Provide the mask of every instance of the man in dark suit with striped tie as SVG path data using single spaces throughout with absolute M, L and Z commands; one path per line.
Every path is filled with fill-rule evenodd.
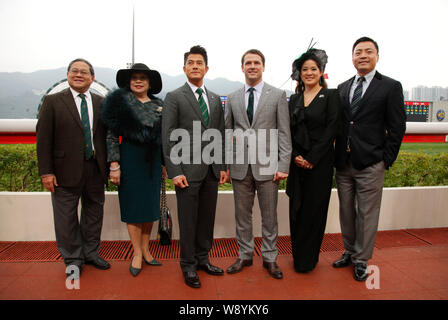
M 76 59 L 69 64 L 67 74 L 68 88 L 58 93 L 46 96 L 40 110 L 38 122 L 36 127 L 38 168 L 44 187 L 51 192 L 57 245 L 67 267 L 66 273 L 74 279 L 78 278 L 83 264 L 90 264 L 99 269 L 108 269 L 110 265 L 98 255 L 103 218 L 104 188 L 107 181 L 106 145 L 105 141 L 106 132 L 100 118 L 102 97 L 89 91 L 90 86 L 94 80 L 94 71 L 92 65 L 84 59 Z M 80 221 L 78 221 L 78 206 L 80 198 L 82 204 Z
M 176 192 L 180 237 L 180 264 L 186 285 L 198 289 L 201 285 L 197 272 L 198 268 L 212 275 L 223 275 L 223 270 L 211 264 L 208 255 L 213 243 L 213 235 L 218 188 L 218 184 L 225 183 L 227 176 L 224 161 L 224 115 L 220 97 L 206 88 L 203 81 L 204 77 L 208 70 L 208 60 L 206 50 L 200 46 L 195 46 L 184 54 L 184 72 L 188 80 L 184 85 L 166 95 L 162 116 L 162 130 L 163 150 L 168 177 L 172 179 Z M 221 158 L 211 163 L 203 158 L 204 148 L 208 146 L 208 141 L 202 141 L 202 134 L 209 129 L 221 135 Z M 172 157 L 175 149 L 180 143 L 188 146 L 181 151 L 183 160 L 178 164 Z M 175 134 L 183 132 L 188 134 L 185 141 Z
M 385 170 L 391 166 L 397 157 L 406 127 L 406 118 L 404 106 L 403 91 L 400 82 L 380 74 L 375 68 L 379 58 L 378 51 L 378 44 L 373 40 L 367 37 L 362 37 L 355 42 L 352 49 L 352 60 L 357 72 L 355 76 L 338 86 L 341 102 L 341 128 L 336 140 L 335 153 L 336 178 L 340 209 L 340 223 L 345 251 L 340 259 L 334 262 L 333 266 L 337 268 L 347 266 L 353 263 L 355 280 L 364 282 L 367 278 L 367 261 L 372 257 L 378 225 L 384 177 Z

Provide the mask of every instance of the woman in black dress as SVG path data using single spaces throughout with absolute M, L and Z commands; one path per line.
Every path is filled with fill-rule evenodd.
M 327 214 L 332 185 L 334 150 L 333 142 L 338 128 L 339 96 L 336 89 L 328 89 L 323 76 L 327 57 L 325 51 L 311 48 L 294 61 L 292 79 L 298 81 L 295 94 L 290 97 L 289 106 L 293 150 L 286 192 L 290 199 L 290 228 L 294 266 L 296 272 L 308 272 L 314 269 L 318 261 L 320 249 L 326 225 Z
M 143 260 L 149 265 L 161 265 L 161 263 L 154 259 L 149 251 L 149 240 L 152 228 L 153 222 L 159 220 L 160 214 L 161 163 L 162 159 L 161 144 L 161 121 L 162 101 L 152 95 L 161 92 L 162 84 L 160 75 L 156 70 L 151 70 L 144 64 L 136 63 L 129 69 L 119 70 L 117 74 L 117 83 L 120 88 L 110 93 L 103 104 L 102 117 L 105 124 L 108 128 L 107 143 L 108 162 L 110 163 L 110 181 L 119 186 L 118 191 L 120 206 L 121 220 L 126 223 L 135 254 L 131 260 L 130 271 L 133 276 L 137 276 L 141 272 Z M 120 145 L 119 140 L 120 135 L 122 140 Z

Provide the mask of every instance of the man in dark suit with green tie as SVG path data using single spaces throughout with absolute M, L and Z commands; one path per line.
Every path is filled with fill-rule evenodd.
M 57 245 L 66 265 L 75 267 L 79 272 L 71 268 L 66 268 L 68 276 L 72 271 L 76 279 L 80 274 L 83 263 L 90 264 L 99 269 L 107 269 L 111 266 L 98 255 L 103 216 L 103 207 L 105 198 L 104 187 L 107 182 L 107 172 L 105 138 L 106 134 L 105 129 L 100 119 L 100 113 L 102 101 L 101 97 L 89 91 L 90 86 L 94 80 L 94 71 L 92 65 L 84 59 L 76 59 L 69 64 L 67 75 L 68 88 L 58 93 L 46 96 L 39 113 L 39 117 L 36 128 L 38 166 L 44 187 L 51 192 Z M 82 204 L 80 221 L 78 221 L 78 206 L 80 198 Z
M 220 275 L 224 273 L 222 269 L 210 264 L 208 254 L 212 246 L 218 186 L 226 181 L 226 167 L 224 163 L 224 115 L 220 97 L 206 88 L 203 82 L 204 77 L 208 70 L 208 60 L 206 50 L 200 46 L 195 46 L 184 54 L 184 72 L 188 80 L 184 85 L 166 95 L 162 116 L 162 130 L 163 150 L 168 177 L 172 179 L 175 186 L 177 202 L 180 236 L 180 265 L 187 285 L 194 288 L 199 288 L 201 284 L 196 270 L 200 269 L 212 275 Z M 222 156 L 218 161 L 208 162 L 203 157 L 203 152 L 208 143 L 202 140 L 202 136 L 206 130 L 217 132 L 221 135 L 221 142 L 219 146 Z M 178 163 L 172 157 L 177 155 L 172 152 L 179 144 L 183 144 L 187 147 L 181 151 L 183 160 Z M 177 137 L 171 137 L 177 133 L 187 133 L 184 141 Z

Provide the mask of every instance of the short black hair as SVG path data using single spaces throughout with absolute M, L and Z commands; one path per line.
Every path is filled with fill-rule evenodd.
M 89 67 L 90 72 L 93 77 L 94 75 L 94 69 L 91 63 L 86 60 L 82 58 L 78 58 L 74 60 L 70 62 L 70 63 L 67 70 L 69 72 L 71 67 L 73 63 L 78 62 L 82 62 L 86 63 Z
M 372 42 L 376 48 L 378 54 L 379 52 L 379 48 L 377 42 L 372 39 L 368 37 L 362 37 L 355 41 L 355 42 L 352 48 L 352 53 L 354 52 L 355 48 L 359 43 L 364 42 Z
M 243 66 L 245 57 L 248 54 L 255 54 L 261 57 L 263 65 L 264 67 L 265 65 L 265 57 L 261 51 L 257 49 L 251 49 L 247 51 L 243 54 L 243 55 L 241 59 L 241 63 Z
M 203 56 L 205 63 L 206 66 L 208 66 L 208 59 L 206 49 L 199 45 L 198 45 L 191 47 L 189 51 L 184 54 L 184 65 L 186 65 L 187 59 L 190 54 L 199 54 Z

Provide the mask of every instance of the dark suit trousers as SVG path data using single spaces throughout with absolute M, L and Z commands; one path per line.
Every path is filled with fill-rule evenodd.
M 180 237 L 180 265 L 183 272 L 196 271 L 198 265 L 210 263 L 208 255 L 213 243 L 213 234 L 217 199 L 218 181 L 214 174 L 211 166 L 209 166 L 208 174 L 204 180 L 197 182 L 188 181 L 189 187 L 182 189 L 175 187 L 176 191 L 178 214 Z
M 104 183 L 97 164 L 95 160 L 84 161 L 84 170 L 81 182 L 78 187 L 55 187 L 55 192 L 51 195 L 52 199 L 54 218 L 57 245 L 66 265 L 74 264 L 78 265 L 82 265 L 85 260 L 91 260 L 97 258 L 100 244 L 100 239 L 103 217 L 103 208 L 105 199 L 104 188 Z M 78 205 L 81 198 L 81 215 L 78 220 Z

